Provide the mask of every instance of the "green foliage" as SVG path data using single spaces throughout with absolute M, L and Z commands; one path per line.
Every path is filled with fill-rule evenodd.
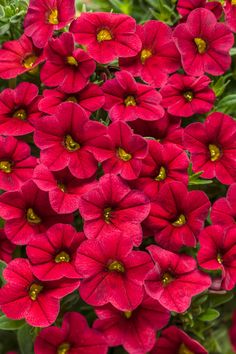
M 27 324 L 26 324 L 20 328 L 17 332 L 17 338 L 21 354 L 32 354 L 34 353 L 33 348 L 33 344 L 35 336 L 35 332 L 33 328 Z
M 23 320 L 12 320 L 8 318 L 4 315 L 3 314 L 0 318 L 0 330 L 9 330 L 13 331 L 18 329 L 24 325 L 25 323 L 25 321 Z

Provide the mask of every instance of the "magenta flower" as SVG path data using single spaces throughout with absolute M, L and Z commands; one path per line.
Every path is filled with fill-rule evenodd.
M 43 329 L 36 338 L 35 342 L 34 347 L 35 354 L 52 354 L 56 353 L 61 354 L 94 354 L 96 351 L 96 354 L 107 354 L 107 345 L 103 336 L 97 331 L 93 329 L 90 329 L 84 316 L 77 312 L 67 312 L 64 316 L 62 324 L 60 328 L 53 326 Z
M 207 0 L 178 0 L 177 5 L 177 10 L 184 20 L 185 20 L 192 11 L 197 8 L 205 8 L 213 12 L 216 18 L 218 19 L 221 17 L 223 9 L 221 3 L 217 1 L 213 1 L 207 2 Z
M 185 147 L 191 154 L 191 158 L 193 166 L 193 171 L 196 172 L 202 171 L 201 177 L 206 178 L 212 178 L 216 177 L 222 184 L 231 184 L 236 182 L 236 123 L 233 118 L 222 113 L 216 112 L 208 116 L 204 123 L 193 123 L 185 128 L 184 137 Z
M 4 229 L 9 240 L 15 244 L 26 245 L 31 240 L 33 236 L 44 231 L 52 225 L 56 223 L 71 223 L 73 219 L 73 215 L 65 215 L 61 214 L 59 215 L 53 211 L 50 205 L 48 195 L 46 192 L 42 191 L 31 181 L 27 181 L 22 186 L 20 190 L 15 192 L 5 192 L 0 197 L 0 216 L 6 221 Z
M 77 92 L 82 89 L 87 85 L 89 78 L 95 70 L 95 63 L 84 50 L 78 48 L 74 49 L 74 39 L 72 33 L 63 33 L 60 37 L 50 40 L 45 50 L 46 54 L 47 60 L 42 69 L 40 74 L 41 80 L 46 86 L 53 86 L 51 87 L 59 86 L 61 90 L 67 93 Z
M 200 249 L 197 256 L 198 262 L 201 267 L 208 270 L 222 270 L 222 279 L 221 288 L 229 291 L 233 289 L 236 283 L 236 228 L 225 229 L 219 225 L 213 225 L 204 229 L 199 235 Z
M 141 77 L 146 82 L 155 87 L 161 87 L 166 81 L 168 77 L 168 74 L 175 72 L 180 68 L 180 56 L 172 38 L 172 30 L 168 25 L 162 22 L 154 20 L 151 20 L 142 25 L 138 25 L 136 32 L 142 43 L 141 51 L 137 55 L 130 58 L 120 58 L 119 62 L 121 69 L 129 71 L 132 75 Z
M 236 183 L 230 186 L 227 192 L 227 194 L 226 198 L 220 198 L 215 201 L 212 207 L 211 212 L 211 219 L 213 224 L 221 225 L 225 227 L 225 228 L 230 227 L 235 225 L 236 213 Z
M 107 157 L 107 152 L 110 148 L 110 139 L 106 136 L 107 132 L 107 128 L 101 123 L 89 120 L 88 116 L 82 108 L 70 102 L 66 102 L 59 106 L 55 115 L 45 117 L 37 123 L 36 130 L 34 137 L 35 144 L 41 149 L 40 158 L 41 162 L 47 166 L 51 171 L 58 171 L 68 167 L 73 176 L 80 178 L 90 178 L 97 172 L 97 161 L 101 161 Z
M 40 99 L 40 96 L 38 96 L 38 88 L 36 85 L 26 82 L 22 82 L 14 89 L 7 89 L 3 90 L 0 94 L 0 134 L 10 136 L 20 136 L 25 135 L 34 131 L 35 130 L 34 125 L 41 118 L 42 114 L 38 109 L 38 103 Z
M 44 56 L 42 51 L 34 46 L 31 39 L 24 34 L 19 38 L 20 39 L 5 42 L 0 50 L 0 78 L 5 79 L 10 79 L 29 71 L 34 70 L 39 64 L 45 60 L 45 56 Z
M 196 190 L 188 192 L 187 188 L 182 182 L 172 182 L 164 185 L 159 192 L 155 201 L 151 203 L 151 208 L 150 213 L 145 223 L 147 226 L 155 231 L 155 240 L 160 246 L 172 251 L 177 251 L 184 245 L 190 247 L 194 247 L 196 244 L 196 239 L 199 233 L 204 228 L 204 222 L 208 214 L 210 203 L 206 194 L 200 190 Z
M 156 344 L 150 353 L 153 354 L 172 354 L 176 353 L 181 354 L 208 354 L 207 350 L 198 342 L 189 336 L 183 331 L 179 328 L 175 326 L 170 326 L 162 331 L 161 336 L 157 340 Z
M 42 190 L 49 193 L 49 198 L 50 204 L 52 208 L 56 213 L 61 214 L 65 214 L 72 213 L 78 209 L 78 205 L 79 197 L 84 193 L 91 189 L 97 183 L 94 177 L 87 179 L 78 179 L 73 176 L 70 172 L 68 168 L 63 169 L 65 170 L 51 172 L 45 165 L 40 164 L 35 168 L 33 176 L 33 180 L 38 187 Z
M 234 0 L 226 0 L 224 10 L 225 15 L 226 19 L 226 23 L 230 29 L 231 31 L 236 32 L 236 4 Z
M 143 284 L 144 279 L 148 272 L 152 267 L 151 257 L 146 252 L 140 251 L 132 251 L 133 245 L 132 240 L 129 236 L 129 232 L 127 228 L 127 236 L 119 232 L 114 232 L 98 240 L 87 240 L 82 243 L 77 252 L 76 265 L 79 276 L 83 279 L 80 286 L 80 295 L 84 301 L 93 306 L 100 306 L 110 303 L 119 310 L 124 311 L 132 311 L 141 303 L 144 295 Z
M 25 34 L 30 37 L 31 37 L 35 45 L 40 48 L 45 47 L 48 41 L 53 34 L 54 30 L 58 30 L 64 27 L 68 24 L 74 19 L 75 15 L 75 0 L 49 0 L 45 1 L 31 0 L 30 1 L 28 9 L 24 22 Z
M 148 273 L 144 282 L 145 289 L 148 295 L 154 299 L 158 300 L 162 306 L 171 311 L 179 312 L 181 313 L 187 310 L 190 306 L 192 297 L 200 293 L 209 288 L 211 284 L 211 280 L 210 276 L 198 270 L 196 262 L 193 257 L 182 254 L 176 254 L 161 248 L 155 245 L 153 245 L 146 247 L 150 253 L 155 264 L 152 270 Z
M 60 281 L 48 282 L 42 282 L 35 278 L 31 270 L 30 265 L 27 259 L 17 258 L 10 262 L 8 266 L 4 270 L 3 275 L 7 283 L 0 290 L 0 304 L 2 312 L 11 319 L 18 320 L 24 318 L 31 326 L 38 327 L 46 327 L 52 324 L 56 319 L 59 313 L 60 305 L 60 299 L 77 289 L 80 282 L 74 279 L 61 279 Z
M 121 345 L 123 345 L 124 349 L 129 353 L 147 353 L 154 346 L 156 335 L 156 331 L 167 325 L 170 317 L 169 311 L 162 307 L 159 302 L 144 294 L 144 299 L 140 305 L 132 311 L 121 311 L 109 305 L 94 309 L 99 318 L 94 322 L 93 327 L 101 332 L 105 337 L 110 347 Z
M 200 76 L 206 73 L 217 76 L 222 74 L 230 67 L 231 59 L 229 52 L 234 43 L 234 39 L 233 35 L 226 25 L 222 23 L 218 23 L 214 14 L 210 11 L 204 8 L 197 8 L 191 12 L 187 19 L 187 23 L 180 24 L 176 27 L 173 33 L 173 37 L 180 52 L 182 59 L 182 64 L 185 71 L 188 75 L 196 76 Z
M 128 123 L 136 134 L 138 134 L 144 137 L 150 137 L 154 138 L 162 144 L 171 143 L 178 145 L 181 148 L 183 148 L 183 129 L 180 125 L 181 120 L 180 117 L 174 117 L 166 113 L 163 118 L 155 121 L 146 121 L 139 119 Z
M 118 230 L 126 232 L 128 230 L 130 239 L 133 240 L 134 245 L 139 246 L 142 240 L 142 232 L 140 224 L 149 214 L 150 206 L 149 200 L 142 192 L 130 189 L 118 176 L 111 174 L 105 174 L 99 181 L 98 186 L 90 191 L 82 195 L 79 201 L 79 211 L 84 221 L 84 231 L 87 238 L 92 239 L 96 238 L 103 239 L 106 235 L 111 236 L 113 232 Z
M 142 166 L 143 160 L 148 152 L 148 147 L 147 143 L 144 138 L 138 135 L 134 134 L 132 130 L 126 123 L 121 121 L 118 121 L 111 124 L 108 128 L 108 134 L 111 139 L 111 149 L 109 158 L 102 163 L 102 166 L 105 173 L 109 173 L 120 174 L 120 176 L 126 180 L 136 179 L 140 173 Z
M 39 101 L 39 108 L 41 111 L 51 115 L 55 114 L 60 103 L 65 102 L 73 102 L 77 104 L 83 108 L 89 115 L 93 112 L 101 108 L 105 102 L 105 98 L 103 92 L 99 86 L 92 83 L 90 83 L 83 89 L 75 93 L 65 93 L 61 90 L 57 89 L 44 90 L 43 94 L 43 98 Z
M 93 13 L 88 12 L 80 14 L 80 17 L 73 21 L 70 27 L 70 31 L 74 33 L 77 42 L 86 46 L 89 55 L 98 62 L 103 64 L 108 63 L 119 57 L 130 57 L 136 55 L 139 51 L 141 47 L 141 42 L 137 34 L 135 34 L 136 28 L 136 22 L 132 17 L 122 14 L 118 14 L 102 12 Z
M 85 238 L 83 232 L 77 232 L 71 225 L 61 224 L 56 224 L 49 228 L 48 230 L 32 239 L 28 244 L 26 249 L 33 274 L 40 280 L 46 281 L 57 280 L 64 278 L 78 279 L 79 277 L 75 267 L 75 258 L 78 247 Z
M 131 74 L 125 71 L 115 73 L 115 79 L 107 80 L 102 86 L 105 96 L 105 100 L 104 109 L 109 112 L 109 115 L 112 121 L 122 120 L 125 121 L 132 121 L 138 118 L 145 120 L 157 120 L 164 116 L 164 109 L 160 106 L 161 96 L 155 89 L 150 86 L 142 84 L 136 82 Z
M 143 160 L 141 172 L 139 176 L 135 181 L 131 181 L 133 187 L 142 191 L 148 196 L 150 200 L 155 200 L 161 187 L 165 184 L 174 181 L 178 181 L 183 182 L 186 186 L 188 183 L 188 172 L 189 160 L 185 151 L 173 144 L 168 144 L 162 145 L 158 142 L 153 140 L 149 140 L 148 145 L 149 149 L 148 154 L 144 160 Z
M 32 177 L 33 170 L 37 163 L 37 159 L 30 155 L 30 148 L 25 142 L 19 141 L 13 137 L 8 137 L 0 136 L 0 189 L 7 191 L 14 191 L 19 190 L 23 183 L 28 180 Z
M 162 88 L 160 92 L 163 98 L 162 103 L 163 107 L 167 108 L 168 113 L 176 116 L 183 117 L 187 117 L 191 116 L 195 114 L 201 114 L 209 112 L 213 106 L 216 97 L 214 92 L 209 86 L 211 80 L 206 76 L 202 76 L 198 78 L 193 77 L 179 74 L 173 74 L 169 79 L 167 84 Z
M 7 263 L 11 261 L 12 259 L 14 249 L 15 251 L 16 246 L 9 241 L 6 236 L 4 229 L 0 229 L 0 260 L 1 260 Z

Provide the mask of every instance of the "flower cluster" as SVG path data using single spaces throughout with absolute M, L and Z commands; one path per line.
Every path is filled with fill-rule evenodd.
M 5 42 L 0 51 L 0 79 L 14 79 L 17 84 L 0 92 L 0 215 L 5 225 L 0 231 L 0 257 L 7 265 L 3 272 L 4 281 L 0 290 L 0 309 L 10 320 L 24 320 L 31 326 L 40 328 L 34 342 L 35 354 L 55 353 L 60 354 L 92 353 L 106 354 L 111 347 L 122 346 L 130 354 L 194 354 L 206 354 L 207 350 L 187 327 L 181 326 L 181 321 L 199 294 L 215 291 L 220 293 L 232 290 L 236 284 L 236 121 L 230 116 L 213 108 L 217 98 L 213 83 L 216 77 L 225 73 L 231 66 L 230 50 L 234 42 L 236 1 L 227 1 L 224 7 L 218 2 L 179 0 L 176 6 L 181 18 L 174 28 L 158 20 L 149 20 L 140 25 L 129 15 L 100 12 L 84 12 L 77 17 L 74 0 L 30 0 L 24 23 L 24 33 L 20 38 Z M 219 187 L 229 186 L 227 195 L 217 199 L 205 188 L 193 187 L 193 181 L 212 183 Z

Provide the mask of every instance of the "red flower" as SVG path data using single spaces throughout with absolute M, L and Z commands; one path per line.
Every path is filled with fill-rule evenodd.
M 141 192 L 135 190 L 131 190 L 118 176 L 110 174 L 105 174 L 99 181 L 98 186 L 90 191 L 82 195 L 79 201 L 79 211 L 84 220 L 84 231 L 86 236 L 90 239 L 98 238 L 102 240 L 105 235 L 110 235 L 117 230 L 128 232 L 130 238 L 136 246 L 140 245 L 142 238 L 142 232 L 140 224 L 147 216 L 149 214 L 150 206 L 148 198 Z
M 69 101 L 60 105 L 55 115 L 45 117 L 37 123 L 34 139 L 35 143 L 41 150 L 40 158 L 42 163 L 46 165 L 51 171 L 58 171 L 68 167 L 73 176 L 80 178 L 89 178 L 95 174 L 97 170 L 97 159 L 100 161 L 107 157 L 107 150 L 110 149 L 110 139 L 106 136 L 107 128 L 101 123 L 89 120 L 88 116 L 82 108 Z
M 132 121 L 138 118 L 145 120 L 157 120 L 164 116 L 164 110 L 159 104 L 161 100 L 161 96 L 155 89 L 150 86 L 142 84 L 136 82 L 131 74 L 125 71 L 115 73 L 116 78 L 106 81 L 102 86 L 105 96 L 105 100 L 104 109 L 109 112 L 109 115 L 112 121 L 122 120 L 127 121 Z
M 56 353 L 61 354 L 86 354 L 84 353 L 91 354 L 107 354 L 107 345 L 102 335 L 93 329 L 90 329 L 84 316 L 77 312 L 67 312 L 64 316 L 61 328 L 53 326 L 48 328 L 43 329 L 36 338 L 35 342 L 34 347 L 35 354 L 52 354 Z
M 199 76 L 203 75 L 205 72 L 216 76 L 224 73 L 229 67 L 231 62 L 231 58 L 229 52 L 230 49 L 233 45 L 234 39 L 233 35 L 224 23 L 218 23 L 214 14 L 208 10 L 203 8 L 199 8 L 192 11 L 188 17 L 186 23 L 179 24 L 173 32 L 173 36 L 182 58 L 182 64 L 184 69 L 188 75 Z
M 141 172 L 139 176 L 136 180 L 131 182 L 133 187 L 142 191 L 151 199 L 149 200 L 155 200 L 157 196 L 160 189 L 163 185 L 172 181 L 180 181 L 187 185 L 188 183 L 188 171 L 189 161 L 186 152 L 173 144 L 168 144 L 162 145 L 158 142 L 153 140 L 149 140 L 148 143 L 149 148 L 149 152 L 145 159 L 143 160 Z
M 141 304 L 132 311 L 120 311 L 110 305 L 107 305 L 94 309 L 99 319 L 95 321 L 93 327 L 102 332 L 106 339 L 110 347 L 121 345 L 123 345 L 124 349 L 129 353 L 147 353 L 154 346 L 156 335 L 156 331 L 159 330 L 168 323 L 170 316 L 169 311 L 162 307 L 159 302 L 145 295 Z
M 133 245 L 131 238 L 119 232 L 114 232 L 109 235 L 104 235 L 104 237 L 98 240 L 87 240 L 82 243 L 77 252 L 76 264 L 78 273 L 82 279 L 79 292 L 83 300 L 93 306 L 99 306 L 111 303 L 113 306 L 122 311 L 131 311 L 137 307 L 142 301 L 144 293 L 143 288 L 143 282 L 147 273 L 152 267 L 152 263 L 150 257 L 146 252 L 140 251 L 132 251 Z
M 7 263 L 11 261 L 12 259 L 14 249 L 15 251 L 16 246 L 9 241 L 6 236 L 4 229 L 0 229 L 0 260 L 1 260 Z
M 225 15 L 226 19 L 226 23 L 230 29 L 231 30 L 234 32 L 236 32 L 236 4 L 234 0 L 226 0 L 224 10 Z
M 27 36 L 31 37 L 35 45 L 40 48 L 45 47 L 50 37 L 52 37 L 54 30 L 58 30 L 64 27 L 72 21 L 75 15 L 75 0 L 48 0 L 46 1 L 30 0 L 30 2 L 27 13 L 25 17 L 24 23 L 25 33 Z
M 216 1 L 207 2 L 206 0 L 178 0 L 177 6 L 177 10 L 179 13 L 183 18 L 185 20 L 191 12 L 192 11 L 197 8 L 205 8 L 213 12 L 218 20 L 221 16 L 223 11 L 222 6 L 220 2 Z
M 135 33 L 136 27 L 136 21 L 131 17 L 123 14 L 119 14 L 100 12 L 94 13 L 88 12 L 80 14 L 80 17 L 73 21 L 70 27 L 70 31 L 75 33 L 76 42 L 87 46 L 87 50 L 89 55 L 98 62 L 105 64 L 110 62 L 119 57 L 128 57 L 136 55 L 139 51 L 141 46 L 141 42 L 139 38 Z
M 37 67 L 39 64 L 45 60 L 45 56 L 43 55 L 42 50 L 40 50 L 33 45 L 32 40 L 23 34 L 19 39 L 5 42 L 0 50 L 0 78 L 5 79 L 10 79 L 22 74 L 28 71 L 30 71 Z
M 167 84 L 162 88 L 160 92 L 163 98 L 162 103 L 163 107 L 167 108 L 168 113 L 176 116 L 183 117 L 187 117 L 191 116 L 195 114 L 201 114 L 209 112 L 213 106 L 215 99 L 215 94 L 213 90 L 209 87 L 211 80 L 206 76 L 202 76 L 198 78 L 193 77 L 179 74 L 175 74 L 170 77 Z
M 163 118 L 155 121 L 146 121 L 139 119 L 128 123 L 136 134 L 138 134 L 144 137 L 149 137 L 154 138 L 162 144 L 171 143 L 175 144 L 182 148 L 183 148 L 183 130 L 180 126 L 181 119 L 178 117 L 174 117 L 166 113 Z
M 105 99 L 103 92 L 99 86 L 92 83 L 90 83 L 83 89 L 75 93 L 67 94 L 62 91 L 58 89 L 44 90 L 43 94 L 43 98 L 39 101 L 39 109 L 44 112 L 50 115 L 55 114 L 60 103 L 65 102 L 73 102 L 81 106 L 89 115 L 93 112 L 99 109 L 103 106 Z
M 3 90 L 0 94 L 0 134 L 10 136 L 18 136 L 25 135 L 34 131 L 34 125 L 41 117 L 42 113 L 38 109 L 38 103 L 40 99 L 40 96 L 38 96 L 38 87 L 31 83 L 26 82 L 22 82 L 14 89 L 7 89 Z
M 181 354 L 208 354 L 207 350 L 199 343 L 186 334 L 184 331 L 175 326 L 171 326 L 162 331 L 161 336 L 158 338 L 155 346 L 150 353 L 153 354 L 172 354 L 176 353 Z
M 19 190 L 23 183 L 28 180 L 32 177 L 33 170 L 36 165 L 36 158 L 30 155 L 30 147 L 26 143 L 19 141 L 13 137 L 8 137 L 0 136 L 0 189 L 7 191 L 14 191 Z
M 60 299 L 77 289 L 79 285 L 79 281 L 66 279 L 61 279 L 60 281 L 48 282 L 42 282 L 33 276 L 29 263 L 27 259 L 18 258 L 11 261 L 2 274 L 7 282 L 0 290 L 0 304 L 2 312 L 11 319 L 17 320 L 25 318 L 26 322 L 35 327 L 46 327 L 52 324 L 56 319 L 58 315 L 60 307 Z
M 111 124 L 108 128 L 108 134 L 111 139 L 111 149 L 109 158 L 102 163 L 102 166 L 105 173 L 109 173 L 120 174 L 121 177 L 127 180 L 136 179 L 140 173 L 142 166 L 143 159 L 147 155 L 148 149 L 147 143 L 145 139 L 133 133 L 132 129 L 125 123 L 121 121 L 118 121 Z
M 180 56 L 172 38 L 172 31 L 170 27 L 164 23 L 159 21 L 151 20 L 142 25 L 138 25 L 136 32 L 142 42 L 142 46 L 141 50 L 137 55 L 130 58 L 121 58 L 119 62 L 121 69 L 129 71 L 132 75 L 141 77 L 142 79 L 155 87 L 161 87 L 166 81 L 169 73 L 174 72 L 180 68 Z
M 203 171 L 201 177 L 206 178 L 212 178 L 216 177 L 222 184 L 231 184 L 236 181 L 236 123 L 231 117 L 224 114 L 216 112 L 208 116 L 204 123 L 193 123 L 186 127 L 184 134 L 185 147 L 190 151 L 193 167 L 193 171 L 196 172 Z
M 41 80 L 46 86 L 59 86 L 61 90 L 67 93 L 77 92 L 82 89 L 87 85 L 89 78 L 95 70 L 95 63 L 84 50 L 78 48 L 74 49 L 74 39 L 72 33 L 63 33 L 60 37 L 50 40 L 45 50 L 46 54 L 47 60 L 42 69 L 40 74 Z
M 89 179 L 78 179 L 73 176 L 66 167 L 64 170 L 52 172 L 44 165 L 40 164 L 35 168 L 33 176 L 33 180 L 38 187 L 44 191 L 49 192 L 49 198 L 50 204 L 53 210 L 59 214 L 65 214 L 72 213 L 78 209 L 78 205 L 79 197 L 84 193 L 91 189 L 96 183 L 95 178 L 93 177 Z
M 55 280 L 66 278 L 78 279 L 79 277 L 75 267 L 75 258 L 78 247 L 85 238 L 83 232 L 77 232 L 71 225 L 59 224 L 54 225 L 42 234 L 38 235 L 29 242 L 26 249 L 33 274 L 40 280 L 46 281 Z
M 153 245 L 146 247 L 150 253 L 155 264 L 153 268 L 148 274 L 144 282 L 145 289 L 148 295 L 159 301 L 162 306 L 171 311 L 182 312 L 186 311 L 190 306 L 192 297 L 202 292 L 210 287 L 211 283 L 211 278 L 207 275 L 197 269 L 197 265 L 195 259 L 184 254 L 176 254 L 163 249 L 154 245 Z
M 211 219 L 213 224 L 221 225 L 225 227 L 230 227 L 234 225 L 235 225 L 236 213 L 236 184 L 232 184 L 228 189 L 226 198 L 220 198 L 216 200 L 212 207 L 211 214 Z
M 0 197 L 0 216 L 6 220 L 5 229 L 6 234 L 10 241 L 15 244 L 24 245 L 28 243 L 34 235 L 43 232 L 52 225 L 59 222 L 66 223 L 70 223 L 73 219 L 73 215 L 57 215 L 52 209 L 49 202 L 48 193 L 41 191 L 32 181 L 28 181 L 23 184 L 20 191 L 3 193 Z
M 151 203 L 151 208 L 150 213 L 145 223 L 147 226 L 155 231 L 155 241 L 162 247 L 175 251 L 179 250 L 183 245 L 193 247 L 196 245 L 196 238 L 203 227 L 210 207 L 210 203 L 208 197 L 204 192 L 197 190 L 188 192 L 187 188 L 182 182 L 172 182 L 164 185 L 159 192 L 155 201 Z
M 200 248 L 197 257 L 199 265 L 203 268 L 209 270 L 222 270 L 222 281 L 221 288 L 228 291 L 232 290 L 236 283 L 236 228 L 234 227 L 226 230 L 221 226 L 217 225 L 213 225 L 204 229 L 199 236 Z

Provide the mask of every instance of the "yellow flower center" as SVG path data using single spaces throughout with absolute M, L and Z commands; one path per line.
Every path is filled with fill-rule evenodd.
M 231 3 L 233 6 L 236 6 L 236 0 L 232 0 Z
M 57 351 L 57 354 L 66 354 L 68 353 L 70 348 L 70 344 L 68 343 L 63 343 L 58 347 Z
M 208 149 L 209 147 L 210 155 L 211 162 L 212 160 L 213 162 L 218 160 L 220 158 L 221 152 L 220 154 L 220 149 L 218 148 L 219 147 L 213 144 L 209 144 Z
M 161 181 L 165 180 L 166 176 L 166 171 L 164 167 L 162 166 L 161 165 L 159 173 L 155 178 L 156 181 Z
M 97 41 L 99 42 L 108 41 L 112 40 L 112 36 L 110 31 L 106 29 L 101 29 L 97 34 Z
M 76 59 L 72 56 L 68 56 L 67 58 L 66 56 L 66 60 L 69 65 L 74 66 L 78 66 L 78 63 Z
M 128 153 L 123 149 L 119 147 L 118 150 L 118 155 L 121 160 L 125 161 L 129 161 L 132 157 L 132 155 Z
M 65 146 L 68 151 L 75 151 L 79 149 L 80 149 L 80 144 L 75 141 L 71 136 L 72 135 L 66 135 L 64 141 Z
M 33 283 L 30 287 L 29 291 L 29 295 L 31 299 L 31 300 L 36 301 L 37 298 L 39 294 L 43 289 L 43 286 L 39 285 L 40 284 Z
M 182 214 L 176 219 L 178 220 L 176 220 L 171 224 L 176 227 L 180 227 L 184 225 L 185 223 L 186 225 L 186 219 L 184 215 Z
M 124 315 L 127 319 L 131 318 L 132 314 L 132 311 L 126 311 L 125 310 Z
M 104 211 L 103 215 L 104 217 L 104 221 L 108 224 L 110 223 L 110 219 L 111 215 L 110 216 L 111 212 L 111 208 L 109 207 L 107 208 L 105 208 Z
M 78 101 L 75 96 L 70 96 L 65 100 L 68 102 L 72 102 L 77 103 Z
M 62 183 L 58 182 L 57 185 L 59 189 L 63 192 L 67 191 L 66 190 L 66 186 Z
M 178 354 L 194 354 L 194 352 L 190 351 L 186 346 L 184 343 L 182 343 L 178 351 Z
M 108 269 L 109 271 L 113 271 L 121 273 L 124 273 L 125 271 L 125 269 L 122 263 L 117 261 L 114 261 L 108 265 Z
M 223 263 L 223 259 L 220 253 L 218 253 L 217 256 L 217 260 L 219 264 L 222 264 Z
M 152 55 L 152 54 L 151 50 L 147 49 L 144 49 L 141 51 L 140 58 L 143 65 L 149 57 L 150 58 Z
M 174 278 L 172 276 L 170 273 L 167 272 L 163 274 L 162 278 L 162 282 L 163 286 L 165 286 L 172 282 Z
M 183 95 L 186 100 L 186 101 L 191 102 L 193 99 L 193 92 L 191 91 L 185 91 Z
M 22 62 L 22 65 L 27 69 L 31 69 L 35 63 L 37 59 L 37 56 L 33 55 L 28 55 L 30 56 L 25 57 Z
M 29 223 L 37 224 L 41 223 L 42 220 L 41 219 L 34 211 L 32 208 L 28 208 L 27 213 L 27 219 Z
M 0 161 L 0 170 L 1 170 L 5 173 L 11 173 L 12 170 L 11 167 L 12 166 L 11 162 L 7 161 Z
M 18 109 L 20 110 L 16 110 L 13 114 L 13 117 L 16 118 L 20 119 L 21 120 L 25 120 L 27 117 L 26 111 L 23 109 Z
M 194 41 L 197 47 L 198 52 L 201 54 L 205 53 L 207 48 L 207 44 L 206 41 L 201 38 L 197 38 L 199 37 L 195 38 L 194 37 Z
M 125 105 L 128 106 L 136 106 L 136 101 L 134 97 L 132 96 L 127 96 L 125 100 L 124 101 Z
M 68 263 L 70 262 L 70 258 L 69 254 L 63 251 L 61 252 L 60 253 L 56 255 L 55 260 L 56 263 L 61 263 L 63 262 Z
M 53 25 L 57 25 L 59 23 L 58 18 L 58 11 L 57 9 L 53 9 L 49 14 L 48 18 L 48 22 Z

